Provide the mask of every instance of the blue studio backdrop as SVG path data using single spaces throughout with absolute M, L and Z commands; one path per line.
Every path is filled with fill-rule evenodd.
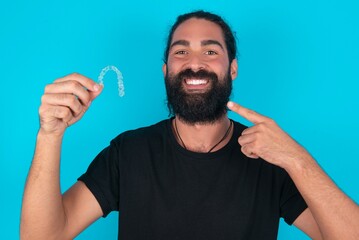
M 220 14 L 230 23 L 238 38 L 239 61 L 239 74 L 234 83 L 233 100 L 276 120 L 280 126 L 310 151 L 324 169 L 341 188 L 358 203 L 359 199 L 359 158 L 357 153 L 359 130 L 359 75 L 358 70 L 359 48 L 359 3 L 355 0 L 288 1 L 284 0 L 233 1 L 167 1 L 163 0 L 149 1 L 69 1 L 25 1 L 16 0 L 0 2 L 0 58 L 1 62 L 0 125 L 0 166 L 1 202 L 0 239 L 18 239 L 22 196 L 27 174 L 32 160 L 36 136 L 39 127 L 38 108 L 45 85 L 72 72 L 79 72 L 97 81 L 100 71 L 107 66 L 116 66 L 123 75 L 125 95 L 120 97 L 117 91 L 117 77 L 115 71 L 109 71 L 104 77 L 105 90 L 94 102 L 82 120 L 68 129 L 64 138 L 61 167 L 61 183 L 63 192 L 76 181 L 99 151 L 109 144 L 110 140 L 123 131 L 148 125 L 168 117 L 165 99 L 165 88 L 161 69 L 166 37 L 170 26 L 178 15 L 192 10 L 203 9 Z M 117 213 L 111 213 L 107 218 L 98 220 L 76 239 L 117 239 Z M 281 221 L 278 239 L 309 239 L 304 234 Z M 231 117 L 244 123 L 250 124 L 231 112 Z

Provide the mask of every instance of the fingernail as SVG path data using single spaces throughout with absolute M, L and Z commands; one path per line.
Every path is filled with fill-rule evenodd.
M 233 107 L 233 102 L 229 101 L 227 104 L 228 107 Z
M 98 91 L 100 88 L 101 87 L 97 84 L 95 84 L 94 87 L 94 91 Z

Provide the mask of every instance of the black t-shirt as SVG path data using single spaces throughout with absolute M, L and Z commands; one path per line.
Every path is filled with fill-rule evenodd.
M 152 126 L 125 132 L 116 137 L 93 161 L 85 174 L 78 179 L 84 182 L 97 199 L 105 217 L 112 211 L 120 211 L 119 218 L 119 238 L 127 240 L 138 239 L 153 239 L 157 240 L 182 239 L 202 239 L 211 240 L 229 239 L 261 240 L 276 239 L 277 235 L 280 216 L 290 225 L 307 208 L 306 204 L 287 173 L 283 169 L 268 163 L 261 159 L 252 159 L 245 156 L 241 151 L 237 139 L 241 133 L 246 127 L 234 121 L 234 133 L 228 144 L 218 151 L 210 153 L 198 153 L 189 151 L 183 148 L 177 143 L 171 127 L 171 118 L 160 122 Z

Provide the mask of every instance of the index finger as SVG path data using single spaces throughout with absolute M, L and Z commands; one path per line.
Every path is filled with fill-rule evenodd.
M 254 111 L 247 108 L 241 106 L 231 101 L 230 100 L 227 104 L 227 107 L 231 110 L 237 113 L 246 119 L 255 124 L 257 124 L 263 122 L 267 120 L 267 117 L 264 116 Z
M 94 92 L 96 92 L 100 90 L 100 86 L 96 82 L 91 79 L 86 77 L 83 75 L 77 73 L 73 73 L 61 78 L 54 81 L 57 82 L 62 82 L 66 81 L 73 80 L 78 82 L 88 90 Z

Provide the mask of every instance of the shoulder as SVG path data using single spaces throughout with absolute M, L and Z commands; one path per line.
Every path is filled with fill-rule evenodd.
M 244 129 L 245 130 L 247 127 L 248 129 L 248 126 L 241 124 L 241 123 L 231 119 L 231 121 L 232 121 L 234 125 L 235 133 L 236 134 L 240 135 Z
M 120 134 L 111 141 L 114 144 L 118 144 L 127 142 L 132 144 L 145 142 L 150 141 L 155 141 L 164 138 L 168 133 L 170 119 L 166 119 L 152 125 L 131 130 L 126 131 Z

